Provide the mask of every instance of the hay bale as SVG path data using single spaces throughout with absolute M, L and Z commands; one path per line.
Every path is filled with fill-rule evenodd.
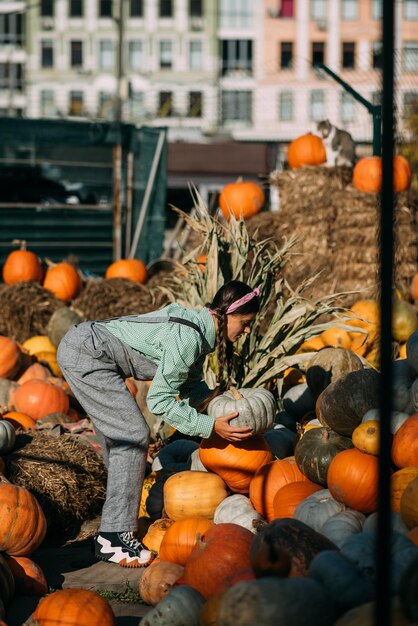
M 31 491 L 39 501 L 47 520 L 48 527 L 45 542 L 49 544 L 61 544 L 77 535 L 84 521 L 93 519 L 99 514 L 104 503 L 107 473 L 102 457 L 89 445 L 70 434 L 55 437 L 43 432 L 28 431 L 17 434 L 15 448 L 10 454 L 4 457 L 6 464 L 8 478 L 13 483 L 24 487 Z
M 63 302 L 54 296 L 50 291 L 46 290 L 36 282 L 22 282 L 7 286 L 2 286 L 0 302 L 0 334 L 8 336 L 21 343 L 30 337 L 36 335 L 46 335 L 48 322 L 52 314 L 59 308 L 65 306 Z

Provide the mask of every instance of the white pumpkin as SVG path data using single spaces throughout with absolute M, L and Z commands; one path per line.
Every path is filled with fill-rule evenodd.
M 294 518 L 303 522 L 315 530 L 319 532 L 321 528 L 330 517 L 347 509 L 347 507 L 343 504 L 335 500 L 328 489 L 322 489 L 310 495 L 301 502 L 296 509 L 294 514 Z
M 276 413 L 277 408 L 275 398 L 271 392 L 263 388 L 244 388 L 238 389 L 231 387 L 231 389 L 226 391 L 221 395 L 214 398 L 210 403 L 208 407 L 208 415 L 215 418 L 223 416 L 236 411 L 240 414 L 229 422 L 231 426 L 244 427 L 250 426 L 253 430 L 253 434 L 259 434 L 264 432 L 272 426 Z
M 366 518 L 364 514 L 351 508 L 331 516 L 322 526 L 320 529 L 320 533 L 324 535 L 340 548 L 351 534 L 357 533 L 362 531 Z
M 16 437 L 16 432 L 14 427 L 9 421 L 5 420 L 0 420 L 0 455 L 7 454 L 12 451 L 15 443 Z
M 391 415 L 391 433 L 395 434 L 400 427 L 409 417 L 408 413 L 404 412 L 397 411 L 393 411 Z M 362 423 L 369 421 L 380 421 L 380 412 L 378 408 L 368 410 L 362 418 Z
M 256 524 L 257 521 L 263 520 L 263 518 L 254 508 L 250 500 L 247 496 L 240 494 L 234 494 L 224 499 L 218 506 L 215 511 L 213 520 L 215 524 L 224 523 L 234 523 L 248 529 L 255 534 L 257 533 Z

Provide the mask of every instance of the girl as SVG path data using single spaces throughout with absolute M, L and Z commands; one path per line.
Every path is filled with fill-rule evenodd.
M 123 382 L 130 376 L 138 380 L 153 380 L 147 395 L 148 408 L 183 434 L 208 438 L 213 431 L 230 442 L 239 442 L 252 436 L 251 428 L 230 427 L 229 421 L 238 415 L 234 412 L 216 419 L 204 413 L 210 400 L 224 390 L 223 382 L 225 368 L 229 384 L 232 371 L 232 343 L 251 331 L 251 324 L 259 307 L 259 288 L 253 289 L 239 281 L 230 281 L 217 292 L 210 306 L 199 310 L 186 308 L 174 303 L 152 313 L 82 323 L 71 328 L 60 342 L 57 354 L 58 363 L 74 394 L 94 424 L 108 470 L 106 497 L 102 512 L 100 530 L 94 540 L 96 557 L 126 567 L 142 567 L 150 564 L 154 556 L 135 536 L 138 523 L 138 510 L 145 470 L 149 440 L 149 428 L 135 400 Z M 203 380 L 203 363 L 207 355 L 216 349 L 219 365 L 218 384 L 212 392 Z

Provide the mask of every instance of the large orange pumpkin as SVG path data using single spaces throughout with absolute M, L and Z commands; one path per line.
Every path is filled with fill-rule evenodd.
M 391 507 L 393 511 L 398 512 L 400 511 L 400 501 L 404 491 L 409 484 L 413 480 L 418 477 L 418 467 L 405 467 L 394 472 L 391 477 Z
M 200 460 L 208 470 L 221 476 L 231 490 L 237 493 L 248 493 L 250 483 L 256 471 L 263 465 L 271 461 L 273 457 L 271 450 L 265 438 L 260 434 L 243 441 L 231 443 L 214 433 L 207 439 L 203 439 L 200 445 L 199 452 Z
M 270 521 L 274 518 L 274 508 L 273 503 L 274 497 L 281 487 L 289 483 L 308 480 L 300 470 L 293 459 L 282 459 L 273 461 L 261 467 L 252 478 L 249 489 L 249 497 L 254 507 L 258 513 Z
M 44 596 L 48 591 L 48 585 L 42 568 L 28 557 L 18 556 L 10 557 L 7 559 L 7 563 L 13 575 L 15 581 L 16 591 L 18 595 L 31 596 Z
M 175 521 L 186 518 L 193 517 L 204 517 L 212 520 L 217 507 L 224 498 L 227 497 L 226 485 L 223 479 L 213 472 L 184 470 L 173 474 L 165 481 L 163 486 L 164 508 L 165 512 L 169 518 Z
M 32 616 L 34 622 L 42 626 L 92 626 L 115 626 L 116 622 L 112 608 L 107 600 L 94 591 L 83 589 L 76 589 L 72 588 L 59 590 L 52 593 L 43 598 L 39 603 Z
M 273 499 L 273 509 L 274 519 L 281 518 L 292 518 L 297 507 L 303 500 L 313 493 L 322 489 L 322 486 L 316 484 L 309 481 L 297 481 L 285 485 L 277 491 Z
M 106 269 L 105 276 L 106 279 L 117 278 L 125 278 L 137 283 L 145 284 L 147 280 L 147 269 L 144 263 L 137 259 L 121 259 L 114 262 Z
M 18 387 L 15 396 L 15 406 L 17 411 L 25 413 L 36 420 L 50 413 L 68 413 L 70 406 L 69 401 L 69 397 L 62 389 L 46 380 L 28 380 Z
M 80 289 L 81 285 L 80 275 L 74 266 L 67 262 L 61 262 L 51 266 L 47 269 L 43 283 L 43 287 L 53 293 L 56 297 L 65 302 L 69 301 L 75 297 Z
M 43 272 L 41 262 L 35 253 L 28 250 L 26 250 L 26 242 L 21 242 L 21 249 L 11 252 L 7 257 L 3 267 L 2 274 L 4 283 L 8 285 L 15 284 L 19 282 L 30 281 L 41 282 Z
M 382 185 L 382 161 L 380 156 L 372 156 L 360 159 L 355 166 L 353 172 L 353 184 L 355 188 L 363 192 L 374 193 L 381 191 Z M 412 177 L 412 171 L 406 158 L 400 155 L 396 155 L 393 161 L 393 177 L 394 191 L 397 192 L 405 191 L 409 188 Z
M 215 524 L 212 521 L 205 518 L 197 517 L 192 517 L 179 520 L 174 522 L 166 531 L 160 545 L 159 556 L 162 561 L 168 561 L 176 563 L 180 565 L 184 565 L 188 559 L 199 536 L 201 536 Z
M 399 468 L 414 466 L 418 466 L 418 412 L 408 418 L 395 433 L 393 437 L 391 454 L 393 463 Z
M 262 189 L 257 183 L 250 181 L 243 181 L 239 180 L 225 185 L 221 191 L 219 199 L 219 204 L 224 216 L 228 219 L 231 213 L 238 220 L 241 216 L 247 219 L 258 213 L 263 207 L 265 200 L 265 195 Z
M 308 165 L 319 165 L 326 162 L 326 150 L 321 138 L 308 132 L 307 134 L 302 135 L 291 142 L 288 148 L 287 158 L 289 166 L 292 168 L 299 168 Z
M 44 514 L 37 500 L 26 488 L 8 483 L 0 483 L 0 551 L 4 551 L 13 556 L 27 556 L 41 545 L 46 533 L 47 525 Z
M 348 507 L 366 514 L 374 512 L 377 508 L 378 472 L 378 460 L 376 456 L 362 452 L 356 448 L 352 448 L 338 453 L 331 462 L 328 470 L 327 481 L 329 490 L 334 498 Z
M 13 379 L 18 372 L 21 364 L 21 359 L 22 353 L 17 343 L 12 339 L 8 337 L 0 335 L 0 377 L 4 378 Z

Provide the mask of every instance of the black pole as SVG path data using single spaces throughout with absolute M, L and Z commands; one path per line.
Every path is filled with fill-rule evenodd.
M 392 287 L 394 236 L 393 229 L 394 207 L 393 172 L 394 140 L 394 116 L 393 112 L 394 98 L 394 0 L 383 0 L 383 61 L 382 138 L 382 190 L 380 204 L 380 262 L 381 354 L 380 392 L 379 397 L 380 421 L 379 479 L 378 490 L 378 517 L 376 551 L 376 561 L 377 567 L 375 621 L 376 626 L 391 626 L 391 517 L 390 494 L 391 456 L 391 432 L 390 427 L 392 403 Z

